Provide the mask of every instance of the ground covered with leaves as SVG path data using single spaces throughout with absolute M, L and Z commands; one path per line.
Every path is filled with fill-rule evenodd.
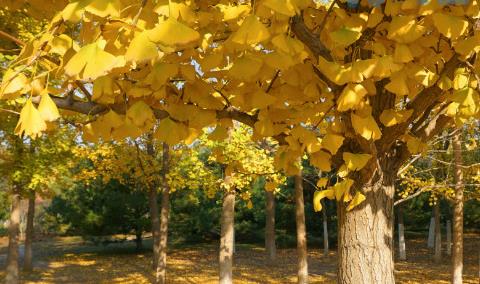
M 84 243 L 80 238 L 55 238 L 41 241 L 35 243 L 36 261 L 34 272 L 21 274 L 24 283 L 150 283 L 152 279 L 151 266 L 151 253 L 147 251 L 136 252 L 132 243 L 122 243 L 96 246 Z M 296 249 L 278 249 L 278 260 L 274 263 L 269 263 L 265 260 L 263 248 L 250 245 L 237 245 L 235 257 L 234 278 L 236 283 L 296 283 Z M 178 247 L 170 250 L 168 257 L 168 283 L 217 283 L 217 249 L 215 245 L 203 245 L 194 247 Z M 426 248 L 425 239 L 407 240 L 407 253 L 408 261 L 396 261 L 396 275 L 398 283 L 450 283 L 450 259 L 445 255 L 441 264 L 434 264 L 432 260 L 432 251 Z M 328 256 L 322 256 L 322 249 L 309 249 L 309 270 L 312 283 L 335 283 L 336 271 L 336 253 L 332 251 Z M 464 283 L 478 284 L 480 235 L 468 235 L 465 239 L 465 260 Z M 5 263 L 6 244 L 4 240 L 1 245 L 0 262 Z M 0 275 L 0 280 L 3 281 L 4 271 Z

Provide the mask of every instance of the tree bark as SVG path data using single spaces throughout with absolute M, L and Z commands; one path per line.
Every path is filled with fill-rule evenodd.
M 453 137 L 452 141 L 455 161 L 455 171 L 454 175 L 456 184 L 455 187 L 455 191 L 453 211 L 453 243 L 452 266 L 452 284 L 461 284 L 463 275 L 463 206 L 464 202 L 463 191 L 463 175 L 461 167 L 463 163 L 460 137 L 460 133 L 457 132 Z
M 440 216 L 440 200 L 437 200 L 436 204 L 434 206 L 435 227 L 435 234 L 434 255 L 434 262 L 436 263 L 440 263 L 441 261 L 441 237 Z
M 160 229 L 160 222 L 158 206 L 157 199 L 157 192 L 156 188 L 151 188 L 149 194 L 149 199 L 150 215 L 152 226 L 153 251 L 153 270 L 156 271 L 158 266 L 159 252 Z
M 36 196 L 34 191 L 29 197 L 28 202 L 27 222 L 26 227 L 25 250 L 24 265 L 23 269 L 26 271 L 31 271 L 33 268 L 33 262 L 32 245 L 34 234 L 34 226 L 35 206 L 35 202 Z
M 296 229 L 297 241 L 298 267 L 297 276 L 298 274 L 297 283 L 302 284 L 308 283 L 308 270 L 307 247 L 306 229 L 305 218 L 304 206 L 303 185 L 302 173 L 300 170 L 300 173 L 294 177 L 295 189 L 295 196 L 296 206 L 295 210 L 296 216 Z
M 338 203 L 339 224 L 338 243 L 338 278 L 337 283 L 345 284 L 362 283 L 371 283 L 394 284 L 393 237 L 393 206 L 395 170 L 391 170 L 385 171 L 381 169 L 377 169 L 378 181 L 369 186 L 365 185 L 362 189 L 367 199 L 348 213 L 346 210 L 347 205 Z
M 406 248 L 404 230 L 404 221 L 403 210 L 403 206 L 401 203 L 398 208 L 398 229 L 399 255 L 399 259 L 402 260 L 406 260 Z
M 265 237 L 265 245 L 267 257 L 268 261 L 274 261 L 276 257 L 275 229 L 275 197 L 273 191 L 265 190 L 266 202 L 266 214 Z
M 432 216 L 430 220 L 428 236 L 427 245 L 428 248 L 433 248 L 434 246 L 434 238 L 435 226 L 435 218 Z
M 327 208 L 325 207 L 325 203 L 322 199 L 321 201 L 322 207 L 323 208 L 322 212 L 323 216 L 323 234 L 324 252 L 324 256 L 328 256 L 329 252 L 329 242 L 328 227 L 328 223 Z
M 7 262 L 5 284 L 15 284 L 19 283 L 19 244 L 19 233 L 20 211 L 20 195 L 18 191 L 18 188 L 14 188 L 12 195 L 12 200 L 10 216 L 9 227 L 9 240 Z
M 221 220 L 221 238 L 220 242 L 219 263 L 219 284 L 229 284 L 233 283 L 232 266 L 233 259 L 234 217 L 235 198 L 235 194 L 234 190 L 230 191 L 226 191 L 223 198 Z
M 142 232 L 141 230 L 137 230 L 135 234 L 136 238 L 135 239 L 136 249 L 137 251 L 141 251 L 143 248 L 143 243 Z
M 446 249 L 448 257 L 449 256 L 451 256 L 452 241 L 451 230 L 451 221 L 449 220 L 447 220 L 446 225 L 446 233 L 447 245 Z
M 162 171 L 161 176 L 163 184 L 160 219 L 161 219 L 160 226 L 159 246 L 158 263 L 156 271 L 156 283 L 161 284 L 166 284 L 167 249 L 168 229 L 169 216 L 170 202 L 169 203 L 170 195 L 170 189 L 167 183 L 166 175 L 168 171 L 169 163 L 169 147 L 167 143 L 163 143 L 162 158 Z

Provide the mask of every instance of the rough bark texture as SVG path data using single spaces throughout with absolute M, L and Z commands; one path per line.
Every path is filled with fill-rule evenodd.
M 451 234 L 451 221 L 449 220 L 447 220 L 446 225 L 446 238 L 447 244 L 446 251 L 448 256 L 451 256 L 452 237 Z
M 323 234 L 324 252 L 324 256 L 327 256 L 329 253 L 329 242 L 328 227 L 328 223 L 327 208 L 326 209 L 323 199 L 321 202 L 323 210 L 322 209 L 323 219 Z
M 394 276 L 393 247 L 393 208 L 394 182 L 396 175 L 396 171 L 392 170 L 387 172 L 377 169 L 377 173 L 380 177 L 377 182 L 370 186 L 362 188 L 366 196 L 366 200 L 361 204 L 349 212 L 345 211 L 347 206 L 339 203 L 338 210 L 339 215 L 338 252 L 339 257 L 338 262 L 338 283 L 347 284 L 361 283 L 366 284 L 374 283 L 391 284 L 395 283 Z
M 159 251 L 158 259 L 158 263 L 156 271 L 156 283 L 161 284 L 168 283 L 166 282 L 167 248 L 168 230 L 169 214 L 170 204 L 169 200 L 169 196 L 170 190 L 166 179 L 166 175 L 168 171 L 169 161 L 169 146 L 165 143 L 163 143 L 163 147 L 162 158 L 163 159 L 161 176 L 163 184 L 161 205 L 160 222 Z
M 432 216 L 430 220 L 429 229 L 427 245 L 428 248 L 433 248 L 434 246 L 434 242 L 435 238 L 434 234 L 435 230 L 435 218 Z
M 157 269 L 158 263 L 160 232 L 160 222 L 158 206 L 157 199 L 157 192 L 155 188 L 151 188 L 149 194 L 149 199 L 150 215 L 152 226 L 153 251 L 153 268 L 155 272 Z
M 455 161 L 455 173 L 454 175 L 456 184 L 455 187 L 454 206 L 453 211 L 453 243 L 452 266 L 452 284 L 462 284 L 463 264 L 463 190 L 463 175 L 461 167 L 463 163 L 462 158 L 462 151 L 460 139 L 460 134 L 456 133 L 453 137 L 453 145 Z
M 143 248 L 143 242 L 142 233 L 141 231 L 137 231 L 135 235 L 136 236 L 135 240 L 136 248 L 137 251 L 141 251 Z
M 19 233 L 20 211 L 20 194 L 16 188 L 12 194 L 12 200 L 10 216 L 9 227 L 9 240 L 7 262 L 5 284 L 15 284 L 19 283 L 19 247 L 18 249 L 19 241 Z
M 221 235 L 219 257 L 219 284 L 229 284 L 233 283 L 232 269 L 233 255 L 234 221 L 235 193 L 234 191 L 225 192 L 223 199 L 221 219 Z
M 435 227 L 435 234 L 434 255 L 434 262 L 436 263 L 440 263 L 441 261 L 441 237 L 440 216 L 440 203 L 438 199 L 434 207 Z
M 265 237 L 265 245 L 267 257 L 269 261 L 274 261 L 276 257 L 275 229 L 275 197 L 273 191 L 269 191 L 265 190 L 266 204 L 266 214 Z
M 296 206 L 295 210 L 296 216 L 296 223 L 297 245 L 298 262 L 297 283 L 300 284 L 308 283 L 308 271 L 307 248 L 306 228 L 305 219 L 304 204 L 303 187 L 303 183 L 302 174 L 301 172 L 294 177 L 295 187 L 295 196 Z
M 406 248 L 404 232 L 404 225 L 403 210 L 403 206 L 399 204 L 398 211 L 398 234 L 399 254 L 399 259 L 402 260 L 406 260 Z
M 34 227 L 35 205 L 35 197 L 36 199 L 35 193 L 32 193 L 28 200 L 28 204 L 27 221 L 26 227 L 25 248 L 25 254 L 23 270 L 27 271 L 31 271 L 33 267 L 33 262 L 32 245 L 34 234 Z

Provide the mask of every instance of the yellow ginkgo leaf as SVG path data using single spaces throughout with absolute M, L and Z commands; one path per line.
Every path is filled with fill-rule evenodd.
M 244 20 L 242 24 L 238 30 L 231 35 L 231 40 L 236 43 L 244 45 L 248 45 L 257 44 L 262 42 L 266 40 L 271 36 L 268 30 L 259 20 L 256 15 L 248 15 Z
M 360 84 L 348 84 L 343 90 L 340 96 L 337 101 L 337 110 L 340 111 L 345 111 L 353 109 L 357 109 L 357 108 L 364 97 L 367 93 L 367 90 Z
M 200 34 L 195 30 L 171 17 L 166 20 L 167 21 L 162 22 L 149 32 L 148 36 L 153 42 L 170 47 L 178 48 L 179 47 L 183 47 L 199 41 L 200 39 Z
M 386 86 L 385 84 L 385 89 L 397 95 L 402 96 L 408 95 L 410 93 L 407 82 L 407 76 L 406 72 L 402 70 L 391 74 L 390 81 Z
M 248 81 L 253 79 L 257 75 L 261 68 L 263 64 L 261 60 L 252 56 L 245 56 L 234 61 L 233 65 L 229 71 L 229 74 L 236 79 Z
M 381 138 L 381 132 L 374 118 L 370 115 L 368 115 L 364 117 L 357 115 L 354 113 L 351 114 L 352 125 L 356 133 L 358 134 L 367 140 L 377 140 Z
M 408 120 L 408 118 L 412 115 L 413 111 L 412 109 L 406 110 L 399 110 L 399 111 L 392 109 L 385 109 L 380 116 L 380 119 L 381 123 L 387 127 L 390 127 L 400 123 L 402 123 Z
M 387 38 L 395 41 L 401 43 L 410 43 L 415 41 L 423 35 L 426 30 L 425 26 L 418 25 L 416 20 L 413 15 L 403 16 L 393 16 L 388 28 L 388 34 Z
M 348 46 L 350 45 L 359 39 L 362 34 L 360 31 L 358 31 L 348 28 L 344 27 L 340 29 L 330 33 L 330 37 L 335 44 L 341 46 Z
M 468 27 L 468 21 L 463 19 L 462 17 L 444 14 L 442 13 L 434 13 L 432 16 L 433 22 L 438 31 L 448 38 L 455 40 L 460 36 L 464 34 Z
M 23 73 L 18 73 L 12 69 L 8 69 L 3 75 L 2 82 L 0 86 L 0 99 L 14 99 L 21 95 L 22 92 L 26 92 L 29 88 L 28 84 L 29 80 Z
M 414 59 L 409 47 L 407 45 L 403 44 L 397 43 L 395 47 L 393 58 L 395 62 L 404 63 L 406 63 L 411 61 Z
M 352 200 L 347 207 L 347 211 L 349 211 L 353 209 L 353 208 L 357 206 L 365 200 L 367 198 L 360 192 L 358 190 Z
M 262 6 L 263 5 L 280 14 L 282 14 L 286 16 L 291 17 L 295 15 L 297 10 L 291 0 L 266 0 L 262 2 Z
M 276 191 L 274 190 L 278 187 L 278 183 L 270 181 L 267 181 L 265 184 L 265 190 L 271 192 Z
M 172 146 L 177 144 L 187 137 L 188 137 L 189 133 L 188 127 L 185 124 L 176 122 L 167 117 L 167 118 L 161 120 L 156 131 L 154 135 L 155 138 Z
M 144 129 L 148 129 L 152 127 L 155 120 L 154 114 L 151 108 L 143 101 L 136 101 L 133 105 L 129 107 L 126 114 L 126 118 L 130 120 L 133 124 L 139 128 Z
M 152 32 L 147 30 L 137 34 L 132 40 L 126 52 L 125 56 L 125 60 L 128 62 L 132 61 L 139 63 L 158 57 L 159 55 L 156 44 L 150 40 L 149 33 Z
M 261 119 L 254 124 L 254 133 L 262 137 L 269 137 L 273 135 L 274 135 L 274 127 L 273 123 L 270 119 L 266 118 L 262 119 Z
M 346 192 L 349 191 L 354 182 L 352 179 L 347 178 L 339 182 L 338 182 L 331 188 L 333 189 L 335 193 L 335 197 L 337 201 L 340 201 Z
M 348 152 L 344 152 L 343 155 L 343 159 L 345 162 L 346 167 L 351 171 L 357 171 L 363 168 L 371 158 L 372 156 L 369 154 L 356 154 Z
M 220 125 L 217 125 L 217 126 L 213 132 L 209 134 L 208 139 L 215 141 L 221 141 L 225 140 L 228 136 L 228 129 Z
M 38 110 L 43 120 L 46 121 L 50 122 L 54 121 L 60 117 L 60 115 L 57 107 L 55 103 L 46 91 L 42 92 L 40 104 L 39 103 Z
M 415 154 L 420 153 L 427 149 L 427 145 L 424 143 L 418 138 L 408 134 L 406 134 L 402 137 L 404 141 L 406 141 L 408 149 L 411 154 Z
M 93 83 L 93 89 L 92 100 L 99 103 L 104 104 L 112 104 L 115 102 L 114 85 L 114 81 L 111 76 L 104 76 L 97 78 Z
M 248 200 L 247 204 L 247 208 L 250 209 L 254 208 L 253 207 L 253 204 L 251 200 Z
M 335 191 L 332 189 L 328 189 L 326 190 L 318 191 L 318 190 L 314 192 L 313 202 L 314 210 L 316 212 L 322 211 L 320 210 L 322 209 L 321 200 L 324 198 L 332 199 L 335 198 Z
M 23 107 L 21 111 L 19 120 L 15 129 L 15 135 L 21 136 L 24 134 L 34 139 L 41 135 L 42 131 L 46 130 L 47 126 L 45 122 L 42 118 L 40 113 L 34 106 L 31 100 L 32 99 L 28 99 Z
M 64 68 L 67 75 L 72 77 L 76 76 L 81 79 L 88 80 L 93 80 L 104 75 L 113 68 L 124 65 L 124 60 L 105 51 L 100 47 L 106 43 L 104 42 L 96 42 L 83 46 L 67 63 Z
M 104 18 L 108 16 L 113 17 L 119 17 L 121 8 L 121 0 L 104 0 L 100 1 L 92 0 L 80 0 L 78 1 L 74 1 L 67 5 L 61 13 L 62 18 L 67 21 L 70 21 L 75 23 L 81 20 L 81 18 L 85 11 L 97 16 Z
M 345 138 L 343 136 L 331 133 L 327 133 L 323 139 L 322 140 L 321 144 L 323 148 L 328 150 L 332 155 L 334 155 L 342 145 Z
M 319 152 L 312 153 L 310 156 L 310 163 L 318 169 L 322 171 L 326 171 L 327 172 L 331 170 L 331 164 L 330 160 L 331 156 L 327 152 L 321 151 L 317 151 Z
M 233 6 L 221 4 L 217 4 L 215 7 L 219 8 L 223 15 L 223 21 L 227 21 L 234 20 L 246 14 L 250 11 L 250 6 L 248 5 L 235 5 Z
M 319 188 L 323 188 L 327 186 L 329 179 L 325 177 L 324 177 L 322 178 L 321 178 L 317 181 L 316 186 Z

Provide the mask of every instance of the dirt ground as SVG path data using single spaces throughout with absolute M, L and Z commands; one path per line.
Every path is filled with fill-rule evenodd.
M 151 253 L 146 251 L 141 253 L 135 252 L 131 243 L 113 244 L 106 246 L 95 246 L 84 244 L 80 238 L 55 238 L 35 243 L 35 270 L 30 273 L 21 273 L 23 283 L 150 283 L 152 275 L 150 268 Z M 237 245 L 234 263 L 234 283 L 296 283 L 296 249 L 278 249 L 278 259 L 274 264 L 266 262 L 263 248 L 249 245 Z M 176 248 L 169 251 L 167 275 L 169 283 L 218 283 L 217 272 L 217 259 L 218 251 L 214 245 L 203 245 L 195 248 L 191 247 Z M 426 248 L 426 243 L 424 239 L 407 240 L 407 261 L 397 261 L 395 268 L 397 283 L 450 283 L 450 259 L 445 255 L 441 264 L 434 264 L 432 260 L 432 251 Z M 335 283 L 336 271 L 336 253 L 332 251 L 327 257 L 323 256 L 321 249 L 309 249 L 309 263 L 310 283 Z M 480 235 L 468 235 L 465 239 L 465 250 L 464 283 L 479 284 Z M 0 264 L 4 266 L 6 247 L 5 240 L 0 240 Z M 1 270 L 0 281 L 3 281 L 5 272 Z

